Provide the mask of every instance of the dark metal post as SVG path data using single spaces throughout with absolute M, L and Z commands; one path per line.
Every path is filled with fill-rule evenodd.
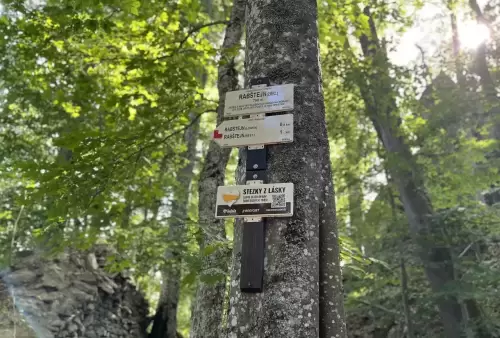
M 243 229 L 242 250 L 240 277 L 240 288 L 242 292 L 262 292 L 263 287 L 265 238 L 265 218 L 259 217 L 249 217 L 244 219 Z M 248 147 L 246 165 L 246 182 L 248 185 L 255 184 L 266 183 L 267 179 L 266 171 L 267 169 L 267 149 L 265 145 L 260 146 Z M 254 87 L 260 86 L 265 87 L 270 85 L 269 78 L 258 78 L 251 81 L 250 86 Z

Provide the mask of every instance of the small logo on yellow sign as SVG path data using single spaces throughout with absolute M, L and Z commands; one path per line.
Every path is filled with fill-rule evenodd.
M 235 202 L 237 202 L 240 197 L 240 193 L 239 190 L 235 190 L 237 189 L 229 191 L 228 191 L 222 195 L 223 200 L 231 207 Z

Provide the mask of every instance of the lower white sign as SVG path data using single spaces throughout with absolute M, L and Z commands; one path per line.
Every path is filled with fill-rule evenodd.
M 293 215 L 293 209 L 294 205 L 293 201 L 294 191 L 294 187 L 293 183 L 276 183 L 272 184 L 260 184 L 229 186 L 219 186 L 217 192 L 216 209 L 215 218 L 263 217 L 289 217 Z

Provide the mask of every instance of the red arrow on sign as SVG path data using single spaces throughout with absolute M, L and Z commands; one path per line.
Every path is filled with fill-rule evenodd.
M 224 136 L 220 133 L 219 132 L 218 130 L 214 130 L 213 137 L 215 139 L 219 139 L 223 137 Z

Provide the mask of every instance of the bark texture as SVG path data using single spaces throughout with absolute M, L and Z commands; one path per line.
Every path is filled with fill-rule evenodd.
M 201 253 L 208 246 L 217 241 L 225 240 L 224 220 L 215 219 L 215 203 L 217 187 L 224 184 L 226 167 L 230 154 L 230 149 L 220 147 L 211 140 L 200 175 L 199 184 L 199 224 L 201 229 L 200 244 Z M 202 278 L 199 282 L 192 309 L 191 322 L 191 338 L 220 338 L 225 292 L 225 279 L 221 278 L 217 283 L 206 283 Z M 226 29 L 225 35 L 221 50 L 221 62 L 218 71 L 218 86 L 219 100 L 217 112 L 217 125 L 223 121 L 223 116 L 225 97 L 226 92 L 238 89 L 238 75 L 235 69 L 235 55 L 234 50 L 241 42 L 245 12 L 245 0 L 234 0 L 229 24 Z M 223 276 L 227 274 L 228 266 L 227 251 L 218 248 L 214 253 L 204 258 L 201 275 Z
M 343 295 L 340 272 L 333 186 L 325 119 L 318 51 L 317 8 L 315 1 L 297 0 L 249 0 L 247 5 L 246 28 L 246 82 L 257 77 L 269 77 L 271 85 L 295 83 L 294 143 L 268 146 L 268 182 L 293 182 L 295 189 L 295 209 L 293 218 L 267 218 L 265 240 L 265 268 L 263 292 L 258 294 L 241 293 L 239 286 L 242 231 L 242 221 L 236 221 L 228 323 L 228 334 L 229 338 L 244 337 L 284 337 L 346 337 L 343 310 Z M 247 150 L 241 149 L 238 181 L 242 184 Z
M 361 35 L 360 42 L 364 56 L 373 63 L 379 71 L 376 76 L 371 75 L 369 79 L 371 86 L 360 82 L 360 87 L 367 112 L 388 155 L 388 169 L 397 186 L 410 227 L 411 232 L 416 240 L 419 250 L 419 255 L 424 265 L 424 269 L 433 291 L 437 294 L 443 292 L 449 283 L 453 283 L 455 274 L 450 251 L 440 239 L 439 232 L 432 220 L 434 212 L 431 202 L 427 196 L 423 177 L 409 148 L 401 134 L 399 128 L 401 122 L 397 114 L 397 108 L 389 74 L 387 57 L 380 45 L 374 23 L 368 8 L 364 12 L 369 18 L 371 30 L 371 36 Z M 463 320 L 460 303 L 455 295 L 439 295 L 437 301 L 446 337 L 453 338 L 461 337 Z
M 176 178 L 178 183 L 174 191 L 174 196 L 171 208 L 171 216 L 169 220 L 169 228 L 166 241 L 168 246 L 165 252 L 165 267 L 162 272 L 162 288 L 150 338 L 177 338 L 177 313 L 180 291 L 182 256 L 186 239 L 186 224 L 188 217 L 188 210 L 191 182 L 192 182 L 196 156 L 196 146 L 198 138 L 200 121 L 197 115 L 191 113 L 191 125 L 186 131 L 184 135 L 184 142 L 186 146 L 186 150 L 182 156 L 184 163 L 182 167 L 177 173 Z
M 148 306 L 144 298 L 123 274 L 110 275 L 103 271 L 105 249 L 84 255 L 66 252 L 53 259 L 43 259 L 38 255 L 31 253 L 20 259 L 7 271 L 0 276 L 13 294 L 16 305 L 39 338 L 99 338 L 103 337 L 124 338 L 134 337 L 146 338 Z

